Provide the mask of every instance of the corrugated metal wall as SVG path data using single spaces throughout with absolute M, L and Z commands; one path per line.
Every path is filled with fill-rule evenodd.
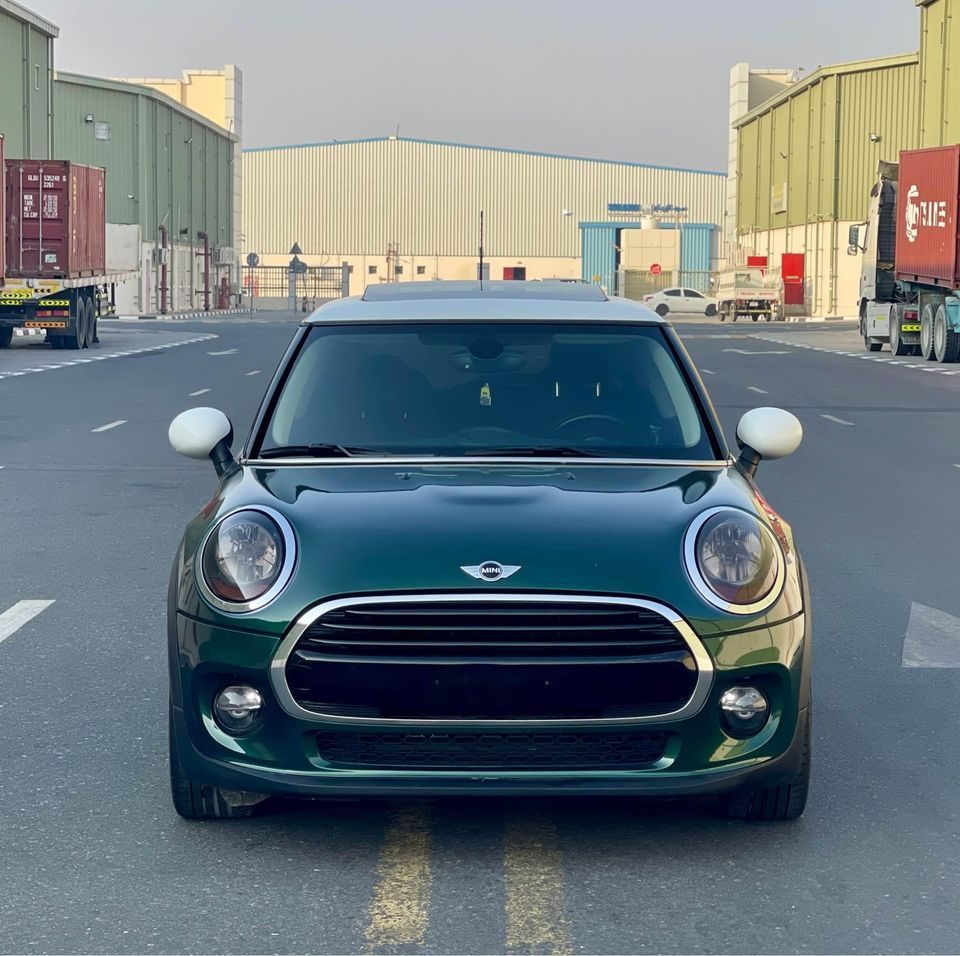
M 920 84 L 920 146 L 948 145 L 960 142 L 960 71 L 956 67 L 957 58 L 960 54 L 960 0 L 932 0 L 921 7 Z
M 298 241 L 306 254 L 382 255 L 388 243 L 397 243 L 403 255 L 473 256 L 478 250 L 478 211 L 485 210 L 486 232 L 485 253 L 492 257 L 578 257 L 581 251 L 578 223 L 606 218 L 608 202 L 687 205 L 690 220 L 722 223 L 726 175 L 414 140 L 385 139 L 244 151 L 243 188 L 245 247 L 263 254 L 284 254 Z
M 5 134 L 6 157 L 43 159 L 51 157 L 51 91 L 53 62 L 53 38 L 33 24 L 20 19 L 7 10 L 0 8 L 0 133 Z
M 878 159 L 897 161 L 900 149 L 916 147 L 919 141 L 918 57 L 907 56 L 829 71 L 784 98 L 740 127 L 738 142 L 738 233 L 774 229 L 827 219 L 858 219 L 865 215 L 868 192 L 876 174 Z M 774 211 L 774 191 L 785 188 L 786 203 L 784 211 Z M 871 142 L 871 134 L 879 136 L 879 142 Z
M 55 83 L 55 138 L 58 157 L 107 168 L 107 220 L 112 223 L 140 225 L 144 241 L 156 242 L 159 224 L 164 223 L 175 241 L 186 228 L 185 241 L 192 241 L 198 231 L 207 231 L 213 246 L 231 247 L 233 239 L 233 140 L 163 96 L 143 87 L 61 73 Z M 109 123 L 109 139 L 96 139 L 97 123 Z M 94 123 L 86 122 L 86 116 L 93 114 Z

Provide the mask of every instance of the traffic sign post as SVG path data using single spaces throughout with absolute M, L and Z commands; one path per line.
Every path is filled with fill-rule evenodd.
M 254 279 L 253 270 L 259 265 L 260 259 L 257 253 L 252 252 L 247 255 L 246 262 L 249 270 L 248 275 L 248 284 L 250 304 L 249 309 L 250 316 L 254 314 Z
M 662 266 L 657 263 L 653 263 L 650 267 L 650 274 L 653 276 L 659 276 L 662 272 Z

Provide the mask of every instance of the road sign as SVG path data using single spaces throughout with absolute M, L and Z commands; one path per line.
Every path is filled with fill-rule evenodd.
M 259 265 L 260 259 L 259 255 L 252 252 L 247 255 L 246 260 L 247 265 L 251 268 L 255 268 Z
M 662 267 L 659 263 L 655 263 L 650 265 L 650 274 L 654 276 L 659 276 L 662 272 Z
M 295 254 L 289 265 L 289 272 L 296 274 L 305 274 L 307 271 L 307 264 L 299 259 Z
M 302 254 L 302 249 L 296 241 L 290 251 L 290 254 L 295 257 L 296 257 Z

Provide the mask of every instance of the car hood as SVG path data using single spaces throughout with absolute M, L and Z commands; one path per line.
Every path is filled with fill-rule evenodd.
M 752 483 L 733 467 L 711 467 L 578 464 L 574 467 L 525 463 L 514 465 L 332 465 L 244 467 L 224 482 L 216 496 L 189 527 L 184 542 L 179 607 L 189 612 L 241 626 L 280 632 L 306 607 L 335 596 L 405 591 L 534 592 L 584 592 L 642 597 L 665 603 L 707 631 L 748 626 L 754 622 L 714 609 L 695 592 L 684 569 L 682 547 L 685 530 L 699 513 L 718 506 L 733 506 L 759 515 L 775 529 L 793 565 L 793 542 L 789 527 L 771 511 Z M 202 602 L 191 585 L 193 559 L 206 531 L 222 514 L 250 505 L 269 506 L 287 517 L 297 534 L 298 558 L 294 577 L 277 601 L 252 615 L 221 615 Z M 478 581 L 461 569 L 488 561 L 519 567 L 515 574 L 495 582 Z M 778 619 L 801 610 L 794 580 L 768 617 Z

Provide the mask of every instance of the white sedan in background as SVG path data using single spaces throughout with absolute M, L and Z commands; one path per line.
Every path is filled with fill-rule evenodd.
M 694 289 L 681 287 L 674 287 L 661 290 L 657 293 L 643 296 L 643 303 L 653 310 L 662 317 L 671 314 L 690 314 L 712 316 L 717 315 L 717 299 L 709 297 Z

